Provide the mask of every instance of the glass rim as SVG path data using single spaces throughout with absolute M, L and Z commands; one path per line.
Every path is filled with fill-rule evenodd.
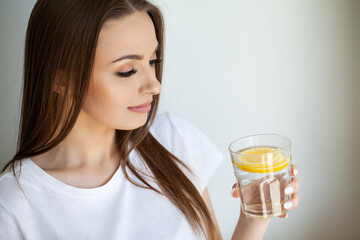
M 255 134 L 242 137 L 239 138 L 233 141 L 229 144 L 228 149 L 231 153 L 238 155 L 245 155 L 243 156 L 250 155 L 258 155 L 271 154 L 279 152 L 283 149 L 287 148 L 287 147 L 291 146 L 291 139 L 288 137 L 284 135 L 271 133 L 263 133 L 261 134 Z M 236 152 L 235 152 L 231 150 L 231 146 L 236 142 L 243 139 L 252 137 L 256 137 L 257 136 L 276 136 L 281 137 L 287 140 L 288 140 L 289 144 L 287 146 L 276 149 L 276 151 L 270 153 L 266 153 L 248 154 L 243 154 Z

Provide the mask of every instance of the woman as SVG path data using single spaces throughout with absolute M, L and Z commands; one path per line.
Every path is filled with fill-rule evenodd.
M 161 88 L 163 49 L 163 22 L 161 14 L 157 8 L 144 0 L 38 0 L 30 17 L 26 37 L 23 97 L 18 149 L 14 157 L 5 167 L 0 180 L 0 239 L 221 239 L 207 190 L 206 185 L 222 158 L 221 154 L 208 139 L 187 121 L 168 113 L 156 114 Z M 242 213 L 232 238 L 237 239 L 261 239 L 270 220 L 246 218 Z M 292 208 L 297 207 L 298 197 L 293 194 Z M 295 193 L 299 186 L 294 178 L 291 184 Z M 234 184 L 232 195 L 239 198 L 239 192 Z

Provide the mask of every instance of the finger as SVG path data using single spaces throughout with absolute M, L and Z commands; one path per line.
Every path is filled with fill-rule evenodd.
M 240 196 L 240 191 L 238 187 L 237 183 L 235 183 L 232 188 L 231 192 L 231 196 L 235 198 L 239 198 Z
M 288 214 L 286 213 L 277 217 L 281 218 L 286 219 L 288 218 Z
M 297 195 L 296 193 L 292 195 L 292 199 L 288 201 L 284 204 L 284 208 L 288 210 L 292 210 L 298 207 L 300 200 L 298 194 Z
M 297 176 L 299 172 L 298 167 L 296 165 L 292 164 L 291 169 L 291 175 L 293 176 Z
M 297 178 L 292 178 L 290 183 L 287 186 L 284 191 L 287 195 L 293 194 L 297 192 L 298 192 L 300 185 L 300 184 Z

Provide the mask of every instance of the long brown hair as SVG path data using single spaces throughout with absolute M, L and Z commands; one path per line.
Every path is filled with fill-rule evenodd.
M 18 160 L 39 155 L 50 150 L 59 144 L 71 131 L 76 121 L 84 102 L 88 87 L 95 56 L 95 52 L 99 33 L 104 23 L 111 19 L 117 19 L 137 11 L 146 11 L 151 18 L 155 27 L 157 39 L 160 45 L 157 55 L 158 60 L 163 58 L 164 36 L 163 18 L 158 8 L 144 0 L 38 0 L 34 7 L 29 20 L 26 37 L 25 50 L 23 95 L 17 152 L 4 168 L 10 167 L 14 172 L 16 163 L 22 163 Z M 215 227 L 208 209 L 200 194 L 190 180 L 180 169 L 179 164 L 190 170 L 184 163 L 161 145 L 152 135 L 149 131 L 157 110 L 159 99 L 158 95 L 153 97 L 153 107 L 149 113 L 147 121 L 142 127 L 131 131 L 116 130 L 116 145 L 121 158 L 121 167 L 127 179 L 137 186 L 150 189 L 167 197 L 181 211 L 197 233 L 203 232 L 208 239 L 217 239 L 221 238 Z M 129 160 L 129 155 L 132 150 L 137 151 L 150 170 L 161 191 L 154 188 L 142 177 L 143 173 L 134 167 Z M 65 94 L 59 94 L 53 91 L 56 77 L 60 69 L 62 73 L 62 78 L 66 80 Z M 157 81 L 162 82 L 162 64 L 157 64 L 156 69 Z M 140 184 L 131 179 L 126 171 L 127 167 L 144 185 Z M 67 101 L 71 88 L 71 104 Z

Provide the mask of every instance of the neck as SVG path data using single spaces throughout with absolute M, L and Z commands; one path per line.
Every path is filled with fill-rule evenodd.
M 43 166 L 48 169 L 66 170 L 77 169 L 99 169 L 105 165 L 119 161 L 118 154 L 115 143 L 115 129 L 112 129 L 97 122 L 83 111 L 82 110 L 73 128 L 69 134 L 59 145 L 42 155 L 33 158 L 34 161 L 42 162 Z

